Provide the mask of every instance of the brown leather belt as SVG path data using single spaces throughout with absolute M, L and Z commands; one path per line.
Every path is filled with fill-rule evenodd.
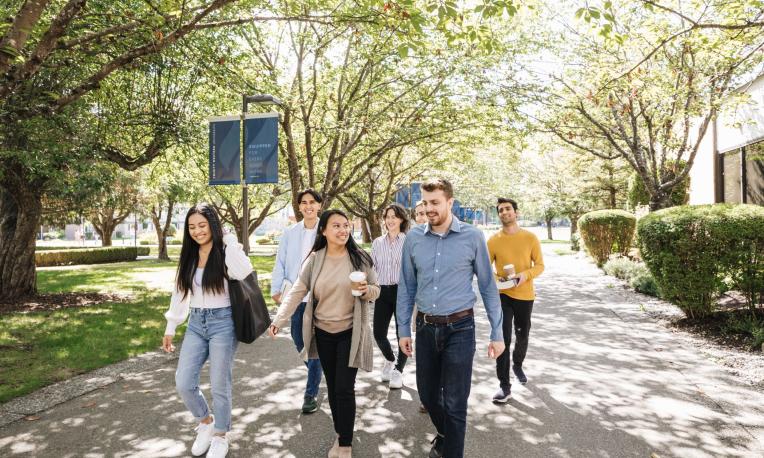
M 425 324 L 434 324 L 445 325 L 453 323 L 463 318 L 468 316 L 472 316 L 474 313 L 472 307 L 446 316 L 438 315 L 429 315 L 418 311 L 417 317 L 422 318 Z

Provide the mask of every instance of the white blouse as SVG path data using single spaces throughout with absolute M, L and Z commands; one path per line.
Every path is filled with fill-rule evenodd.
M 184 299 L 182 293 L 175 288 L 171 298 L 170 309 L 164 314 L 167 321 L 165 335 L 174 335 L 177 327 L 188 319 L 189 307 L 200 308 L 218 308 L 230 306 L 230 301 L 228 291 L 228 281 L 223 282 L 225 290 L 224 294 L 204 292 L 201 286 L 201 280 L 203 273 L 203 268 L 197 268 L 194 277 L 192 289 Z M 223 238 L 225 249 L 225 261 L 229 277 L 234 280 L 241 280 L 247 277 L 253 270 L 249 257 L 244 252 L 242 246 L 238 241 L 235 234 L 226 234 Z

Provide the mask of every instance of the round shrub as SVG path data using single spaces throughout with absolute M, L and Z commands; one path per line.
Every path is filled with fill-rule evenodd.
M 579 221 L 581 236 L 588 252 L 594 259 L 598 266 L 602 266 L 608 259 L 611 254 L 626 255 L 630 248 L 634 235 L 636 223 L 636 217 L 631 213 L 621 210 L 599 210 L 584 214 Z
M 731 279 L 734 287 L 745 294 L 750 306 L 761 303 L 764 297 L 764 207 L 745 204 L 717 204 L 709 205 L 672 207 L 649 214 L 640 220 L 638 229 L 640 249 L 642 256 L 654 277 L 663 297 L 677 304 L 689 318 L 701 318 L 713 313 L 719 293 L 727 288 L 724 284 L 724 279 Z

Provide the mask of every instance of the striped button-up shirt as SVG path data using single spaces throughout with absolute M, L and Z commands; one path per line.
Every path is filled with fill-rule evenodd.
M 394 285 L 398 284 L 400 275 L 402 251 L 405 239 L 405 234 L 399 233 L 393 241 L 386 235 L 376 238 L 372 243 L 371 255 L 378 281 L 380 285 Z

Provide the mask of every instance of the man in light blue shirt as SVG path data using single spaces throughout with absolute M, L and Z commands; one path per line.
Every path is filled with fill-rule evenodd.
M 272 275 L 271 286 L 271 294 L 275 302 L 279 304 L 298 277 L 304 260 L 310 252 L 316 237 L 318 219 L 321 208 L 322 197 L 319 193 L 311 189 L 306 189 L 298 194 L 299 209 L 304 219 L 286 229 L 282 236 Z M 317 396 L 322 375 L 322 371 L 319 359 L 311 359 L 306 362 L 308 370 L 308 376 L 302 409 L 303 413 L 314 413 L 318 408 Z M 301 352 L 304 346 L 302 335 L 303 316 L 306 304 L 304 299 L 291 318 L 290 332 L 298 352 Z
M 422 184 L 422 189 L 428 225 L 414 227 L 408 234 L 404 244 L 397 300 L 397 316 L 401 349 L 411 357 L 412 350 L 410 325 L 414 303 L 418 306 L 416 321 L 417 338 L 416 343 L 417 386 L 421 402 L 427 410 L 437 431 L 429 457 L 462 458 L 464 453 L 464 438 L 466 430 L 467 403 L 471 386 L 472 364 L 476 343 L 473 310 L 476 297 L 472 287 L 473 276 L 477 276 L 478 285 L 491 327 L 488 356 L 494 359 L 503 353 L 505 347 L 502 330 L 502 310 L 485 239 L 481 231 L 466 223 L 460 221 L 451 213 L 454 200 L 452 185 L 447 180 L 439 179 Z

